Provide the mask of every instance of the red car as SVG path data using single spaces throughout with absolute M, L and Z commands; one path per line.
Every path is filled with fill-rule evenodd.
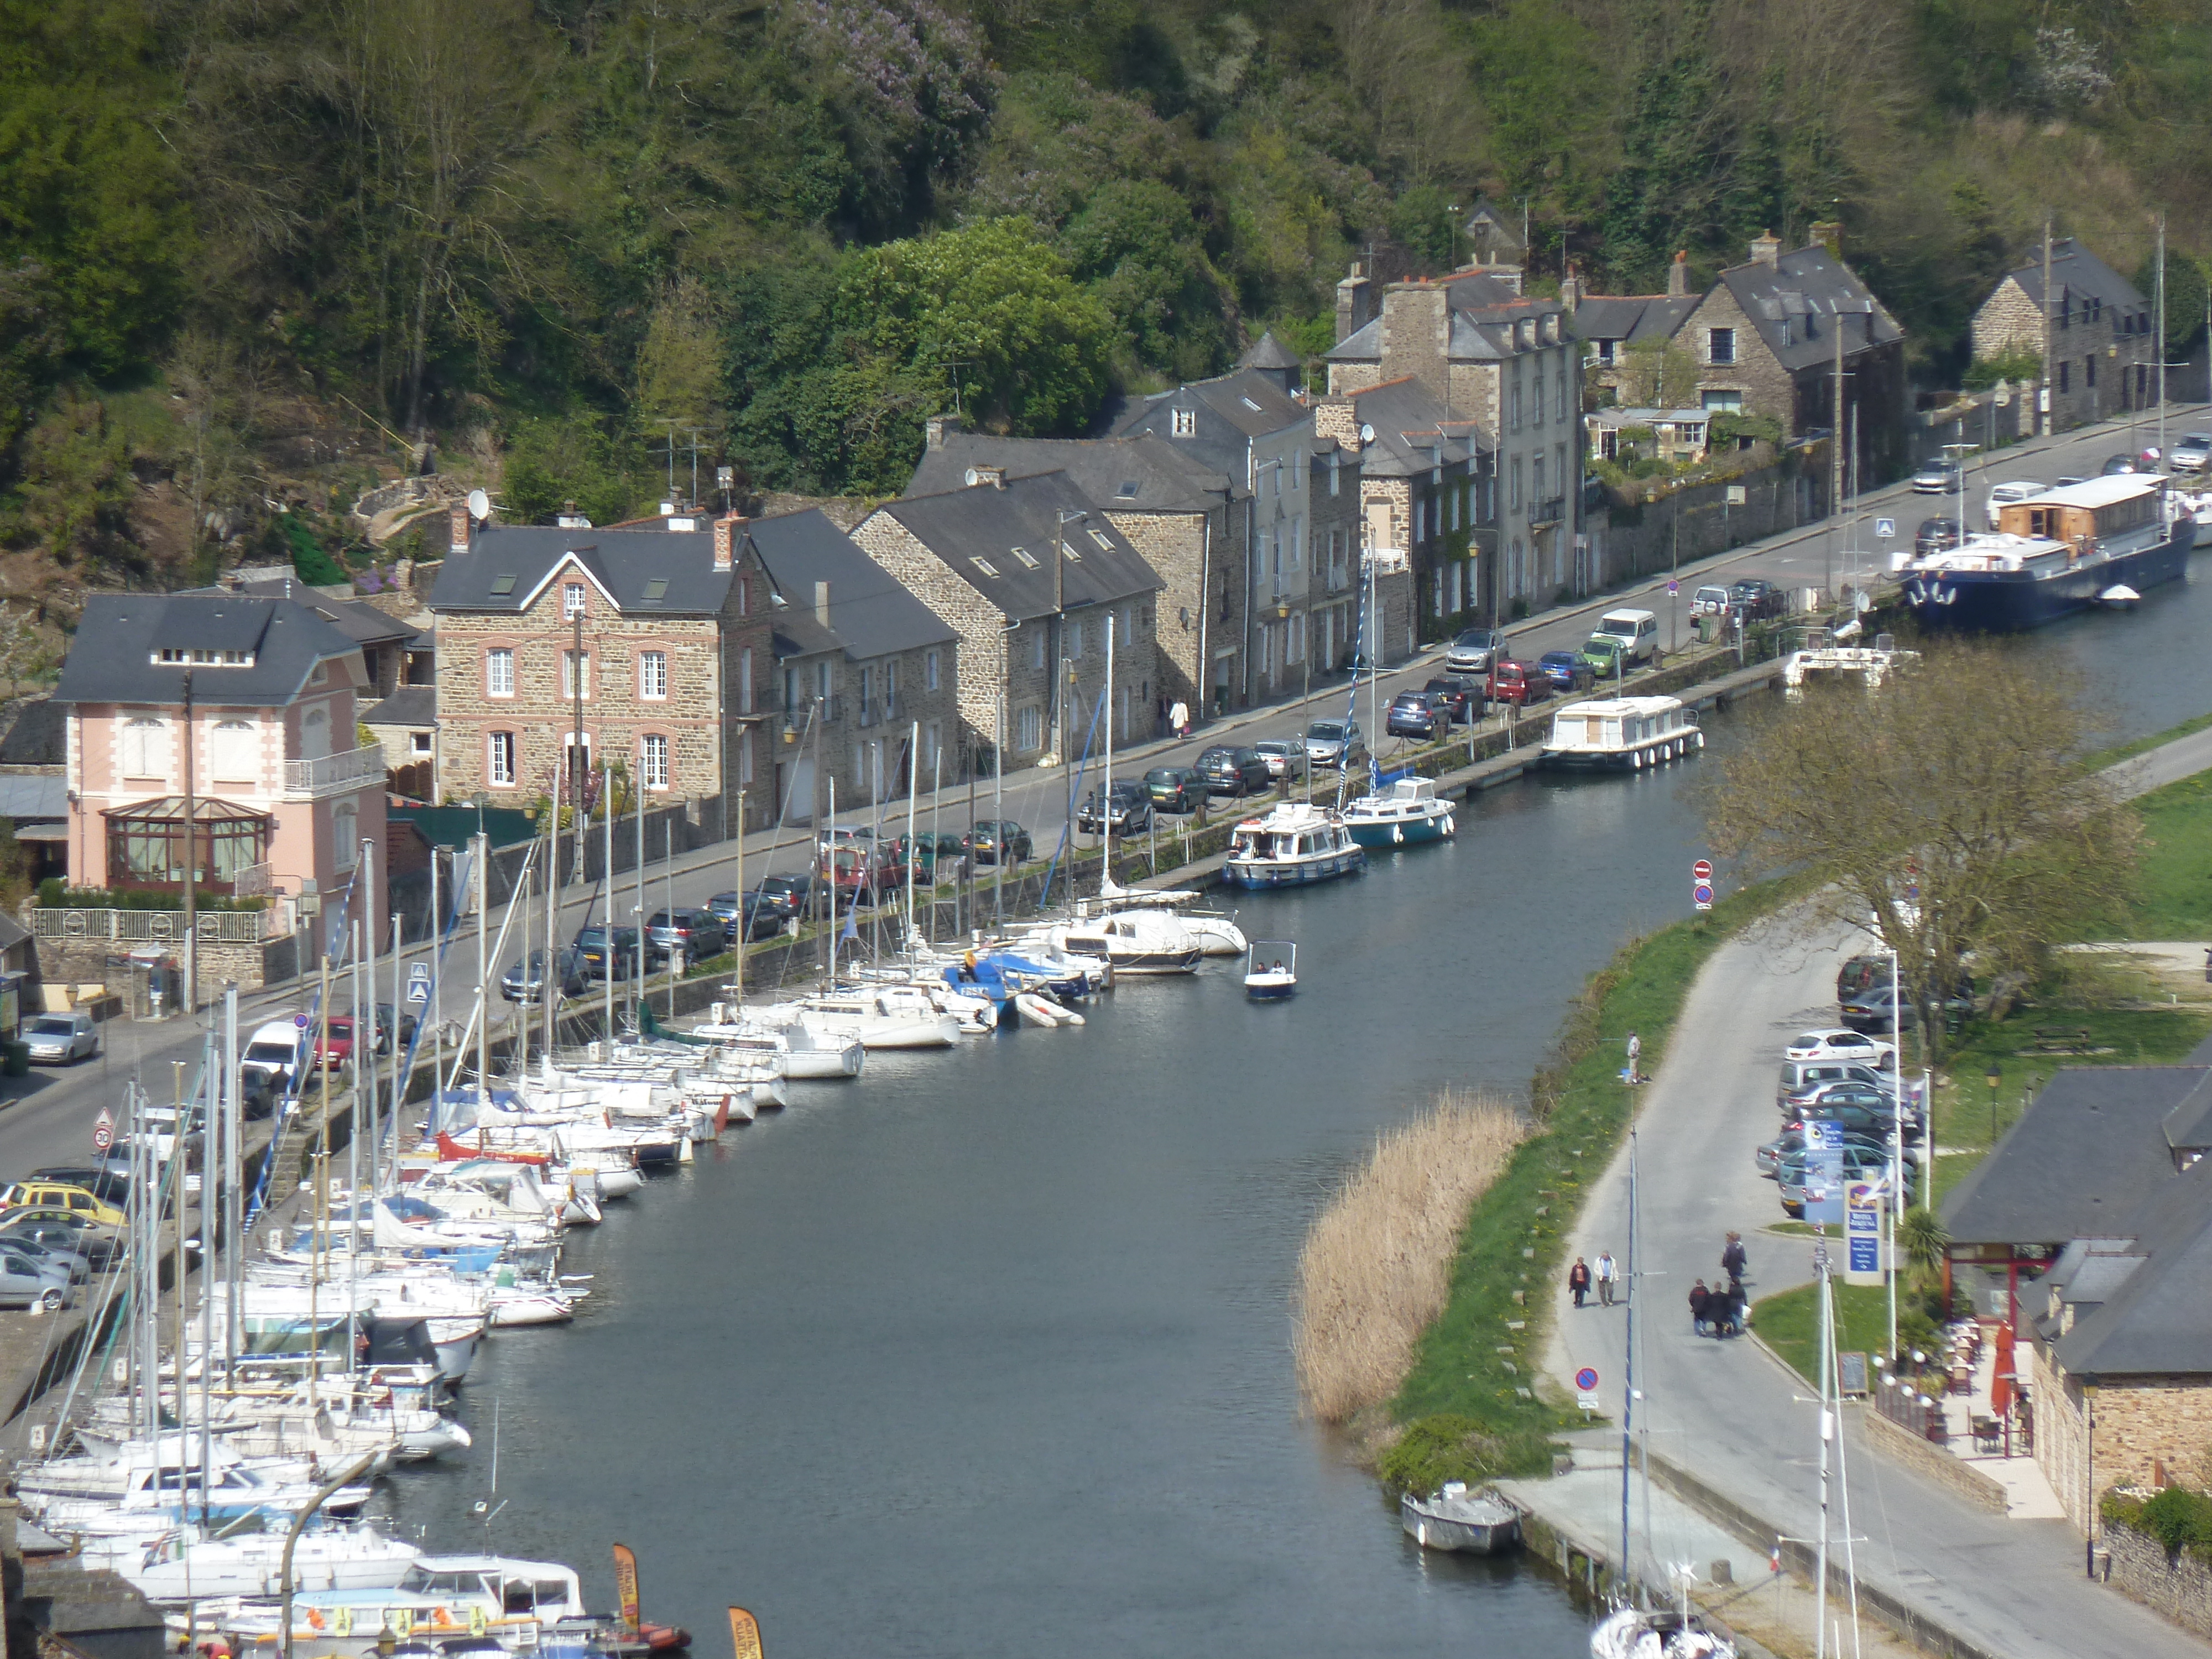
M 319 1034 L 316 1043 L 316 1060 L 325 1068 L 345 1066 L 354 1058 L 355 1040 L 354 1022 L 349 1015 L 334 1015 L 328 1019 L 326 1035 Z
M 830 884 L 840 905 L 849 905 L 859 900 L 874 903 L 900 890 L 907 881 L 907 866 L 889 845 L 878 848 L 866 841 L 839 843 L 820 853 L 818 874 Z
M 1524 706 L 1550 697 L 1553 688 L 1549 678 L 1537 663 L 1505 658 L 1494 663 L 1488 677 L 1487 695 L 1490 701 Z

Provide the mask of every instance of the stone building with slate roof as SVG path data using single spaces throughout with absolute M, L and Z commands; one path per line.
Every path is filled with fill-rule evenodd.
M 329 893 L 346 884 L 360 865 L 362 842 L 383 844 L 386 762 L 380 747 L 357 743 L 357 715 L 369 690 L 361 646 L 302 600 L 219 593 L 93 595 L 51 701 L 67 710 L 68 878 L 75 887 L 181 890 L 188 866 L 198 891 L 234 895 Z M 185 816 L 188 782 L 192 803 L 190 831 Z
M 2063 430 L 2114 414 L 2149 406 L 2155 401 L 2158 355 L 2153 305 L 2140 291 L 2075 239 L 2064 238 L 2051 245 L 2048 320 L 2051 368 L 2050 422 L 2045 430 Z M 1976 313 L 1972 323 L 1972 355 L 1980 361 L 2023 352 L 2041 363 L 2045 348 L 2045 296 L 2042 251 L 2039 242 L 2021 265 L 2006 274 Z
M 909 497 L 943 494 L 990 482 L 1056 472 L 1084 497 L 1081 506 L 1109 523 L 1115 533 L 1136 549 L 1159 580 L 1157 660 L 1149 690 L 1154 712 L 1139 727 L 1140 737 L 1152 736 L 1159 700 L 1186 702 L 1193 711 L 1242 707 L 1254 695 L 1250 663 L 1255 602 L 1248 574 L 1255 538 L 1253 497 L 1242 468 L 1146 431 L 1097 440 L 1021 439 L 967 431 L 955 416 L 930 419 L 925 451 L 905 493 Z
M 773 669 L 770 586 L 743 518 L 668 518 L 635 529 L 474 526 L 455 508 L 451 549 L 428 602 L 437 619 L 438 799 L 467 799 L 481 789 L 498 805 L 522 806 L 548 793 L 568 799 L 580 726 L 583 770 L 617 760 L 656 804 L 711 804 L 724 828 L 735 825 L 738 791 L 745 788 L 748 827 L 770 821 L 763 771 Z
M 828 807 L 832 781 L 838 812 L 904 799 L 911 780 L 925 789 L 963 778 L 966 751 L 958 741 L 957 696 L 958 635 L 817 509 L 750 521 L 749 537 L 769 579 L 775 678 L 769 702 L 775 769 L 773 798 L 784 823 L 809 823 Z
M 1155 639 L 1164 582 L 1110 514 L 1092 508 L 1088 493 L 1063 471 L 1016 476 L 979 466 L 979 482 L 935 494 L 910 495 L 880 507 L 857 527 L 852 539 L 958 635 L 957 708 L 969 743 L 1000 748 L 1009 771 L 1100 749 L 1107 732 L 1099 709 L 1107 688 L 1109 620 L 1113 656 L 1113 735 L 1116 745 L 1152 737 L 1163 677 Z

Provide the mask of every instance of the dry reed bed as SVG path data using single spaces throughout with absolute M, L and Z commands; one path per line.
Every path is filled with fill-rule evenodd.
M 1338 1425 L 1395 1395 L 1412 1365 L 1421 1334 L 1445 1307 L 1456 1247 L 1475 1200 L 1489 1188 L 1528 1130 L 1523 1113 L 1502 1097 L 1446 1089 L 1426 1115 L 1381 1135 L 1365 1164 L 1348 1178 L 1312 1225 L 1301 1254 L 1293 1348 L 1304 1407 L 1322 1421 Z

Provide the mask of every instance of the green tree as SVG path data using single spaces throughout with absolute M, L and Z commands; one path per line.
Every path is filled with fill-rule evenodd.
M 648 497 L 653 486 L 643 454 L 635 439 L 616 440 L 599 419 L 580 414 L 524 420 L 510 434 L 505 457 L 501 504 L 504 515 L 519 523 L 546 523 L 570 500 L 596 524 L 629 519 Z
M 1059 244 L 1076 278 L 1084 283 L 1113 317 L 1130 359 L 1180 381 L 1204 378 L 1224 368 L 1229 349 L 1220 290 L 1187 200 L 1170 186 L 1156 180 L 1114 180 L 1102 186 L 1061 232 Z
M 1698 394 L 1698 367 L 1689 352 L 1670 338 L 1654 337 L 1627 345 L 1620 358 L 1619 396 L 1623 408 L 1688 408 Z

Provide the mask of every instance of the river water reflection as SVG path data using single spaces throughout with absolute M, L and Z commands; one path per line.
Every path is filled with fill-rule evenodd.
M 1022 1031 L 935 1056 L 872 1055 L 861 1085 L 799 1086 L 791 1109 L 743 1131 L 574 1242 L 568 1268 L 597 1275 L 588 1316 L 568 1330 L 514 1333 L 486 1346 L 467 1392 L 478 1450 L 466 1467 L 407 1475 L 397 1503 L 437 1546 L 571 1559 L 610 1604 L 609 1540 L 639 1550 L 648 1616 L 688 1624 L 707 1656 L 723 1653 L 720 1607 L 738 1601 L 760 1615 L 770 1652 L 786 1656 L 1249 1655 L 1425 1650 L 1537 1658 L 1585 1653 L 1585 1620 L 1559 1585 L 1526 1566 L 1422 1556 L 1367 1480 L 1298 1418 L 1287 1347 L 1292 1269 L 1305 1224 L 1370 1139 L 1455 1082 L 1522 1090 L 1571 995 L 1623 939 L 1684 914 L 1700 830 L 1683 793 L 1696 763 L 1629 779 L 1537 778 L 1471 802 L 1455 844 L 1383 856 L 1363 879 L 1242 904 L 1248 932 L 1299 941 L 1302 989 L 1289 1005 L 1248 1005 L 1233 972 L 1122 988 L 1078 1032 Z M 2201 647 L 2212 605 L 2203 582 L 2154 596 L 2138 617 L 2081 618 L 2022 647 L 2074 659 L 2130 732 L 2155 729 L 2212 707 Z M 499 1510 L 484 1523 L 494 1399 L 499 1402 Z

